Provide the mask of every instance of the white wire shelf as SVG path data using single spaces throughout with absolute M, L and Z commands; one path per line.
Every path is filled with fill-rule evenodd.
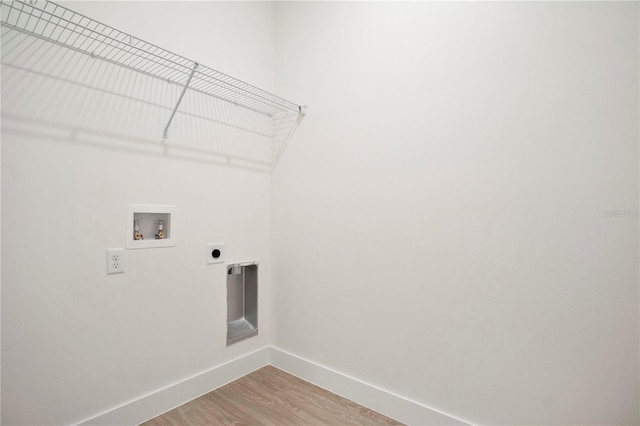
M 76 80 L 81 84 L 89 86 L 94 84 L 78 74 L 70 62 L 67 70 L 61 71 L 59 49 L 70 52 L 69 58 L 79 55 L 94 59 L 165 82 L 175 87 L 179 94 L 168 106 L 165 101 L 163 108 L 172 110 L 164 129 L 164 138 L 175 115 L 191 114 L 187 105 L 187 111 L 181 111 L 181 101 L 187 92 L 192 97 L 212 98 L 216 102 L 225 102 L 263 116 L 272 121 L 272 132 L 270 136 L 274 143 L 274 164 L 305 113 L 305 107 L 292 102 L 216 70 L 142 40 L 50 1 L 44 0 L 0 0 L 1 5 L 2 47 L 3 65 L 12 66 L 17 69 L 49 75 L 64 80 Z M 12 52 L 20 50 L 33 50 L 30 54 Z M 219 117 L 207 117 L 212 121 L 219 122 Z M 75 65 L 80 61 L 74 57 Z M 112 90 L 108 86 L 101 90 Z M 48 49 L 55 53 L 45 53 Z M 42 47 L 43 43 L 51 48 Z

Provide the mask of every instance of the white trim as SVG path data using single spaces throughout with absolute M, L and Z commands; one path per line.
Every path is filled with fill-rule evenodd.
M 269 361 L 270 347 L 265 347 L 256 351 L 222 364 L 173 384 L 128 402 L 78 423 L 82 425 L 119 425 L 140 424 L 239 378 L 267 365 Z
M 470 425 L 471 423 L 404 397 L 354 378 L 321 365 L 277 348 L 270 347 L 270 364 L 282 370 L 371 409 L 401 422 L 411 425 Z
M 101 413 L 78 423 L 80 425 L 129 425 L 140 424 L 237 379 L 269 364 L 273 366 L 396 420 L 411 425 L 471 425 L 471 423 L 451 415 L 357 379 L 280 349 L 268 346 L 217 366 Z

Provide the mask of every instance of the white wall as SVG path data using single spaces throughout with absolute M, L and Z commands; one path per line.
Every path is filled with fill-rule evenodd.
M 508 424 L 638 424 L 638 217 L 638 25 L 638 3 L 370 3 L 72 2 L 73 9 L 310 107 L 308 114 L 277 168 L 272 185 L 268 174 L 122 150 L 124 139 L 112 144 L 85 144 L 13 131 L 2 122 L 2 424 L 71 424 L 269 344 L 475 423 Z M 224 240 L 230 259 L 261 259 L 260 335 L 226 349 L 224 268 L 204 265 L 202 245 Z M 105 248 L 125 246 L 125 205 L 130 202 L 177 204 L 179 244 L 176 248 L 127 251 L 127 272 L 121 276 L 105 276 Z M 612 216 L 614 209 L 631 211 L 631 216 Z
M 18 134 L 3 121 L 2 144 L 2 397 L 2 424 L 71 424 L 270 344 L 270 174 L 121 149 L 131 141 L 117 139 L 112 145 L 78 143 L 71 137 L 51 138 L 30 134 L 30 126 L 22 126 Z M 272 3 L 112 3 L 72 3 L 70 7 L 97 19 L 268 89 L 273 89 L 274 49 L 274 8 Z M 225 242 L 227 261 L 260 259 L 260 335 L 226 348 L 226 273 L 223 265 L 205 265 L 204 244 L 210 242 Z M 176 204 L 177 247 L 126 251 L 126 274 L 106 276 L 105 249 L 125 246 L 126 203 Z M 48 102 L 53 94 L 45 84 L 36 95 Z M 70 110 L 72 106 L 60 104 L 61 110 Z
M 274 173 L 272 210 L 277 347 L 477 424 L 639 424 L 638 317 L 638 3 L 538 3 L 360 3 L 288 2 L 277 4 L 277 93 L 309 103 L 309 113 Z M 632 210 L 620 218 L 607 211 Z

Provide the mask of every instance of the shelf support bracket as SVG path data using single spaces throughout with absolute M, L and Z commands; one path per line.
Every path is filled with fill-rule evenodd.
M 165 127 L 163 136 L 165 140 L 168 136 L 168 130 L 175 115 L 184 96 L 186 91 L 190 84 L 192 78 L 199 65 L 197 62 L 194 62 L 193 68 L 189 76 L 187 81 L 184 86 L 182 91 L 172 112 L 170 117 Z

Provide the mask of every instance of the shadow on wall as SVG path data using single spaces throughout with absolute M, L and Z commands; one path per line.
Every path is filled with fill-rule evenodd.
M 303 116 L 294 112 L 283 112 L 271 115 L 253 111 L 226 100 L 193 90 L 187 89 L 164 139 L 164 131 L 183 90 L 183 85 L 115 64 L 103 59 L 7 28 L 2 27 L 2 132 L 16 132 L 44 136 L 50 139 L 180 158 L 268 172 L 274 167 Z

